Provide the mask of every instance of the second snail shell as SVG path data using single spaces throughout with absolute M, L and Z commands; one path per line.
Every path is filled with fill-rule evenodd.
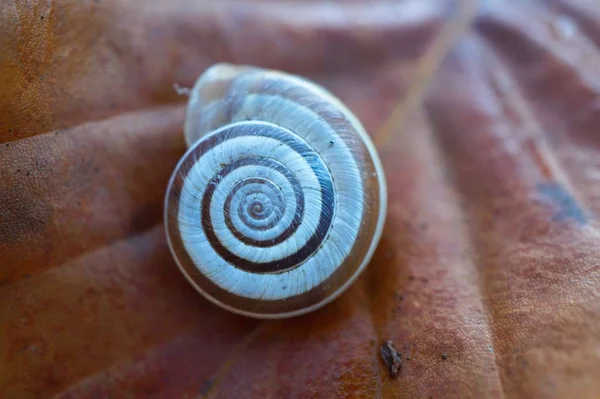
M 165 223 L 167 237 L 172 254 L 183 274 L 198 291 L 214 303 L 233 312 L 256 318 L 278 318 L 295 316 L 315 310 L 330 302 L 348 288 L 369 262 L 380 239 L 386 213 L 387 195 L 383 170 L 375 148 L 358 120 L 337 98 L 319 86 L 303 78 L 272 70 L 218 63 L 208 69 L 197 81 L 190 93 L 184 132 L 189 149 L 179 162 L 168 185 L 165 202 Z

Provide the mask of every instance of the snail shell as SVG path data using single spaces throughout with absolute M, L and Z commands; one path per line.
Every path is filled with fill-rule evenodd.
M 341 102 L 322 88 L 302 78 L 275 71 L 251 67 L 217 64 L 208 69 L 198 80 L 190 94 L 185 125 L 185 138 L 189 148 L 178 164 L 168 185 L 165 202 L 165 223 L 167 237 L 172 254 L 183 274 L 196 289 L 215 304 L 234 312 L 255 318 L 279 318 L 295 316 L 312 311 L 331 301 L 347 289 L 369 262 L 380 238 L 386 213 L 387 195 L 383 171 L 375 148 L 359 122 Z

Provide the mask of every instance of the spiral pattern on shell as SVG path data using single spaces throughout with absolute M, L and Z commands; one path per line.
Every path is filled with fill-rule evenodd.
M 194 87 L 189 103 L 185 129 L 189 149 L 176 168 L 168 187 L 165 207 L 167 235 L 175 259 L 190 282 L 210 300 L 232 311 L 255 317 L 285 317 L 304 313 L 322 306 L 340 294 L 358 275 L 370 258 L 381 233 L 386 203 L 385 185 L 377 154 L 356 118 L 334 97 L 319 87 L 303 79 L 274 71 L 218 64 L 203 74 Z

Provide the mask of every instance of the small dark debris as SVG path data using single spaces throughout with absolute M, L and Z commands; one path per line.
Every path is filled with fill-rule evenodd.
M 22 169 L 17 169 L 17 173 L 19 173 L 21 170 Z
M 9 147 L 9 143 L 6 143 L 6 147 Z
M 337 369 L 332 369 L 330 375 L 333 380 L 339 380 L 342 375 L 342 373 Z
M 398 292 L 396 292 L 394 296 L 395 300 L 399 301 L 403 301 L 404 299 L 404 295 Z
M 99 169 L 100 171 L 99 167 L 94 167 L 94 171 L 95 173 L 99 173 Z
M 44 20 L 44 16 L 40 16 L 40 19 L 43 20 Z
M 422 222 L 419 226 L 420 230 L 425 231 L 427 231 L 429 227 L 428 223 L 426 222 Z
M 424 283 L 428 283 L 429 280 L 427 278 L 423 277 L 422 276 L 421 281 Z
M 395 348 L 392 341 L 386 341 L 380 348 L 380 353 L 381 357 L 388 368 L 389 373 L 391 377 L 397 376 L 398 372 L 402 365 L 401 354 Z
M 209 379 L 209 380 L 204 381 L 200 389 L 200 393 L 203 395 L 205 395 L 209 393 L 213 386 L 213 381 Z
M 332 141 L 331 140 L 328 144 L 329 148 L 332 148 L 334 146 L 334 142 Z
M 407 278 L 411 281 L 414 281 L 415 279 L 415 277 L 411 275 Z
M 409 353 L 406 358 L 406 360 L 411 360 L 411 357 Z
M 287 289 L 287 286 L 282 286 L 283 291 L 284 290 Z
M 224 163 L 220 163 L 220 167 L 222 168 L 226 167 L 226 164 Z
M 26 175 L 29 176 L 30 176 L 30 173 L 32 172 L 28 171 L 27 171 Z
M 9 127 L 8 132 L 11 133 L 12 131 L 11 127 L 10 129 Z
M 448 358 L 448 353 L 444 352 L 441 356 L 443 360 L 447 360 Z

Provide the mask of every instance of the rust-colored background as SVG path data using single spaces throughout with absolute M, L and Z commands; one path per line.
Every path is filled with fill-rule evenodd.
M 334 398 L 600 398 L 600 200 L 600 4 L 595 0 L 434 1 L 430 0 L 348 1 L 185 1 L 110 0 L 6 1 L 0 5 L 0 398 L 16 398 Z M 369 268 L 346 294 L 320 311 L 291 320 L 261 322 L 229 314 L 198 296 L 174 265 L 166 246 L 162 223 L 162 201 L 168 177 L 185 149 L 182 132 L 185 98 L 174 93 L 173 83 L 189 87 L 206 67 L 219 60 L 275 68 L 313 78 L 339 96 L 363 122 L 378 147 L 387 173 L 390 205 L 383 240 Z M 389 338 L 403 355 L 403 369 L 392 379 L 379 356 L 379 346 Z

